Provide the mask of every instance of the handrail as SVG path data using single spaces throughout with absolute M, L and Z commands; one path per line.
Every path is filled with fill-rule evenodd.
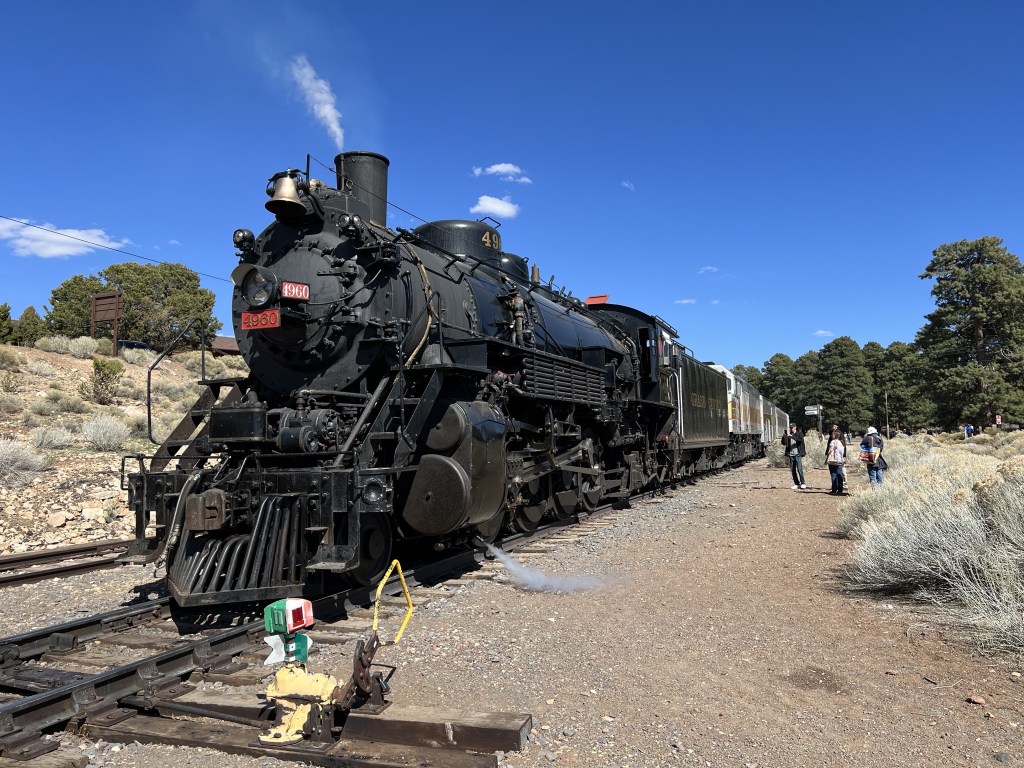
M 161 442 L 156 440 L 153 435 L 152 412 L 152 372 L 170 352 L 185 334 L 195 323 L 199 322 L 200 318 L 192 318 L 165 349 L 158 356 L 150 366 L 147 372 L 147 415 L 148 437 L 151 443 L 160 446 Z M 201 362 L 201 377 L 205 381 L 205 333 L 201 337 L 201 347 L 202 351 Z

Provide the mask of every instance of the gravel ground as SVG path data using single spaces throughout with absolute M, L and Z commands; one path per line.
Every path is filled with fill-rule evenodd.
M 755 463 L 617 513 L 617 519 L 576 543 L 560 543 L 551 555 L 521 559 L 554 578 L 594 576 L 598 585 L 579 591 L 525 591 L 505 573 L 497 579 L 454 582 L 454 596 L 419 608 L 399 645 L 382 650 L 377 660 L 396 664 L 393 702 L 450 708 L 533 713 L 535 729 L 525 751 L 501 756 L 505 768 L 536 766 L 643 768 L 662 766 L 885 766 L 983 765 L 1024 760 L 1021 736 L 1024 720 L 1019 668 L 1007 660 L 987 659 L 949 641 L 943 627 L 911 605 L 849 597 L 835 581 L 850 544 L 832 535 L 838 500 L 827 495 L 828 473 L 812 472 L 808 491 L 790 491 L 788 472 Z M 111 606 L 133 594 L 127 569 L 9 590 L 15 619 L 40 624 Z M 69 748 L 83 750 L 92 764 L 123 768 L 170 761 L 169 747 L 103 745 L 64 736 Z M 278 761 L 226 756 L 214 751 L 176 748 L 175 763 L 200 768 L 271 766 Z M 315 657 L 311 668 L 344 676 L 351 667 L 351 648 L 328 646 Z

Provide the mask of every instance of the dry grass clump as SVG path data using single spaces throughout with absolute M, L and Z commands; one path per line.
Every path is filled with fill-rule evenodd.
M 0 395 L 0 413 L 3 413 L 13 415 L 20 413 L 23 409 L 23 404 L 20 398 L 8 395 Z
M 860 540 L 847 572 L 848 583 L 857 589 L 906 594 L 938 604 L 950 619 L 964 626 L 985 649 L 1024 652 L 1024 454 L 1001 461 L 990 455 L 979 455 L 965 445 L 939 448 L 919 440 L 900 455 L 882 487 L 861 493 L 841 505 L 842 526 Z M 1022 445 L 1016 438 L 1010 444 Z
M 68 354 L 70 349 L 71 339 L 62 335 L 46 336 L 40 338 L 35 342 L 34 346 L 42 351 L 51 352 L 59 354 Z
M 174 360 L 179 363 L 189 371 L 197 375 L 202 375 L 202 351 L 190 351 L 174 356 Z M 227 373 L 227 368 L 221 358 L 217 358 L 207 352 L 205 359 L 205 374 L 208 379 L 225 377 Z
M 61 426 L 47 427 L 49 426 L 41 426 L 31 431 L 31 441 L 35 448 L 42 449 L 61 449 L 66 448 L 74 443 L 74 436 L 71 431 Z
M 147 367 L 153 363 L 157 356 L 155 352 L 141 349 L 123 349 L 119 351 L 119 356 L 125 363 Z
M 247 376 L 250 370 L 244 358 L 239 355 L 226 355 L 218 359 L 223 363 L 227 376 Z
M 95 339 L 86 336 L 82 336 L 71 340 L 68 345 L 68 352 L 73 356 L 80 359 L 89 359 L 97 352 L 99 345 Z
M 4 349 L 0 348 L 0 370 L 16 371 L 25 361 L 22 356 L 9 349 Z
M 29 373 L 45 378 L 50 378 L 56 374 L 56 369 L 44 360 L 33 360 L 28 363 L 26 368 Z
M 83 414 L 89 412 L 90 408 L 86 402 L 80 398 L 70 395 L 64 393 L 59 390 L 54 389 L 47 392 L 46 397 L 55 407 L 54 413 L 60 414 L 69 413 Z
M 105 415 L 99 415 L 82 424 L 82 433 L 87 442 L 102 451 L 113 451 L 120 450 L 128 440 L 130 432 L 128 426 L 121 421 L 111 416 Z
M 29 446 L 22 441 L 9 439 L 0 439 L 0 485 L 11 487 L 22 485 L 32 480 L 46 465 L 46 461 Z

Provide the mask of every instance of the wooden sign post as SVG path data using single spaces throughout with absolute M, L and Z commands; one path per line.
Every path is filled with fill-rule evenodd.
M 113 321 L 112 355 L 116 356 L 118 351 L 117 347 L 118 341 L 118 322 L 123 313 L 123 294 L 119 291 L 92 294 L 92 303 L 90 327 L 90 336 L 95 338 L 95 326 L 97 322 Z

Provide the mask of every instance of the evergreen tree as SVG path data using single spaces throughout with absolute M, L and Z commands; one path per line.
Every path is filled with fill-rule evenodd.
M 936 281 L 931 291 L 936 301 L 936 309 L 926 317 L 927 323 L 918 333 L 917 342 L 929 364 L 939 420 L 948 430 L 966 422 L 984 425 L 993 424 L 995 415 L 1000 413 L 1006 420 L 1023 421 L 1024 416 L 1024 267 L 1018 257 L 1008 252 L 998 237 L 985 238 L 942 245 L 933 251 L 933 258 L 920 277 Z
M 818 423 L 818 416 L 805 416 L 804 407 L 822 403 L 822 384 L 819 379 L 819 352 L 812 350 L 797 358 L 793 364 L 793 392 L 794 400 L 793 407 L 789 412 L 792 421 L 796 421 L 805 430 L 812 428 L 817 429 Z
M 120 290 L 123 294 L 123 314 L 119 322 L 119 338 L 145 342 L 158 349 L 166 347 L 187 323 L 195 317 L 200 320 L 183 341 L 184 346 L 198 347 L 203 333 L 210 339 L 222 325 L 212 317 L 214 293 L 200 287 L 199 276 L 182 264 L 142 264 L 127 262 L 109 266 L 96 276 L 77 275 L 63 282 L 51 292 L 51 307 L 47 310 L 46 319 L 50 332 L 73 336 L 89 334 L 92 294 Z M 113 323 L 103 322 L 96 326 L 96 337 L 111 337 Z
M 761 385 L 761 392 L 778 407 L 791 415 L 795 415 L 796 399 L 795 389 L 796 379 L 794 368 L 794 362 L 789 356 L 779 352 L 765 362 Z
M 34 307 L 30 304 L 22 313 L 17 321 L 16 332 L 16 338 L 17 342 L 24 346 L 32 346 L 38 338 L 42 337 L 45 333 L 46 327 L 44 322 Z
M 15 326 L 11 319 L 10 312 L 10 306 L 7 302 L 0 304 L 0 343 L 11 343 L 14 339 Z
M 867 365 L 865 353 L 850 336 L 840 336 L 824 345 L 818 356 L 818 395 L 824 408 L 825 421 L 836 421 L 842 426 L 852 432 L 865 429 L 872 424 L 872 406 L 874 387 L 872 374 Z
M 760 369 L 752 366 L 748 366 L 740 364 L 735 366 L 731 370 L 732 373 L 744 379 L 761 392 L 763 383 L 763 375 Z
M 203 333 L 210 339 L 223 325 L 211 316 L 215 298 L 212 291 L 201 288 L 199 277 L 195 272 L 179 263 L 144 264 L 127 262 L 113 265 L 101 271 L 99 275 L 106 283 L 106 290 L 121 290 L 124 295 L 124 312 L 121 322 L 119 337 L 143 341 L 158 349 L 166 347 L 189 321 L 195 318 L 201 320 L 182 341 L 187 346 L 198 347 Z
M 94 276 L 75 275 L 62 283 L 51 291 L 50 306 L 44 310 L 48 332 L 53 335 L 64 335 L 72 338 L 90 334 L 91 294 L 107 291 L 101 280 Z
M 877 342 L 869 341 L 862 348 L 865 365 L 870 373 L 874 395 L 871 407 L 871 417 L 869 421 L 881 430 L 880 426 L 884 421 L 884 395 L 879 383 L 879 376 L 885 361 L 885 348 Z
M 876 425 L 880 428 L 885 423 L 886 405 L 890 427 L 894 430 L 912 431 L 930 426 L 934 423 L 935 407 L 931 394 L 926 361 L 914 344 L 895 341 L 886 348 L 883 362 L 878 371 L 876 401 L 881 403 L 881 412 L 875 416 Z

